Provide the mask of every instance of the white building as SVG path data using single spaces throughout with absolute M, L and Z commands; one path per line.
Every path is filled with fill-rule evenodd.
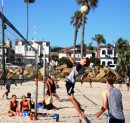
M 107 66 L 111 68 L 111 69 L 115 69 L 117 64 L 118 56 L 118 55 L 115 50 L 114 46 L 110 44 L 107 44 L 107 46 L 101 46 L 100 49 L 100 65 L 105 66 Z
M 50 43 L 45 41 L 43 41 L 37 42 L 33 40 L 29 42 L 31 45 L 31 46 L 27 44 L 25 46 L 25 42 L 22 40 L 18 41 L 20 40 L 16 40 L 15 45 L 15 61 L 18 63 L 24 63 L 25 61 L 25 57 L 26 59 L 26 63 L 29 64 L 35 64 L 35 60 L 37 62 L 39 62 L 39 58 L 40 59 L 42 60 L 43 58 L 44 52 L 46 56 L 46 61 L 49 62 L 50 50 Z M 35 54 L 35 53 L 35 49 L 38 53 L 37 57 Z M 24 47 L 27 45 L 27 48 Z

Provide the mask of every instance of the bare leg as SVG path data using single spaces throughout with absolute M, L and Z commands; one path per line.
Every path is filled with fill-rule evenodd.
M 129 86 L 127 84 L 127 91 L 129 91 Z
M 11 117 L 16 115 L 16 113 L 15 112 L 14 112 L 7 113 L 9 114 L 7 115 Z
M 3 99 L 6 94 L 7 97 L 8 93 L 7 95 L 8 91 L 8 89 L 3 95 Z
M 82 112 L 80 106 L 80 105 L 76 99 L 71 95 L 72 96 L 68 96 L 69 100 L 71 101 L 78 113 L 80 119 L 81 121 L 83 117 Z
M 6 94 L 6 99 L 8 99 L 8 94 L 10 93 L 9 89 L 5 94 Z
M 2 85 L 0 85 L 0 89 L 2 89 Z
M 77 103 L 83 116 L 86 114 L 84 114 L 85 110 L 81 108 L 81 104 L 74 98 L 74 95 L 73 97 L 74 99 Z
M 56 97 L 60 102 L 60 98 L 57 93 L 52 93 L 52 96 Z

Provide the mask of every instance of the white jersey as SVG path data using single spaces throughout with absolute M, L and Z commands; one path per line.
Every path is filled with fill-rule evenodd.
M 73 69 L 67 78 L 67 82 L 68 81 L 72 83 L 75 83 L 76 78 L 81 75 L 83 75 L 84 71 L 85 73 L 85 68 L 80 64 L 77 65 L 77 66 L 73 68 Z

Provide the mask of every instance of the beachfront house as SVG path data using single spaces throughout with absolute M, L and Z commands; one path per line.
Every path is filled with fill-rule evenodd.
M 112 69 L 116 69 L 117 62 L 118 58 L 118 55 L 116 51 L 115 52 L 115 47 L 113 45 L 109 44 L 105 45 L 107 46 L 100 46 L 100 65 L 105 66 L 107 66 L 111 68 Z
M 37 41 L 33 40 L 29 42 L 30 44 L 31 45 L 25 44 L 25 41 L 21 40 L 16 40 L 15 45 L 15 62 L 20 64 L 21 63 L 25 63 L 25 58 L 26 60 L 26 64 L 33 64 L 31 65 L 35 64 L 35 58 L 37 63 L 41 61 L 43 61 L 44 55 L 46 55 L 46 61 L 48 64 L 50 57 L 49 59 L 50 55 L 50 43 L 45 41 Z M 38 52 L 37 56 L 35 52 L 34 50 L 34 49 L 37 50 L 37 54 Z M 24 47 L 27 45 L 27 48 Z

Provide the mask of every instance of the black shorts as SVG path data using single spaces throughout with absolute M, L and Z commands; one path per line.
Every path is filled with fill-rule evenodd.
M 68 81 L 66 81 L 66 84 L 67 94 L 70 95 L 74 93 L 74 86 L 75 84 Z
M 50 110 L 54 109 L 54 105 L 51 103 L 47 105 L 44 105 L 44 109 Z
M 122 119 L 110 118 L 108 122 L 109 123 L 125 123 L 125 118 L 123 121 Z
M 128 82 L 127 84 L 128 88 L 130 85 Z
M 51 89 L 51 93 L 56 93 L 56 90 L 53 86 Z

